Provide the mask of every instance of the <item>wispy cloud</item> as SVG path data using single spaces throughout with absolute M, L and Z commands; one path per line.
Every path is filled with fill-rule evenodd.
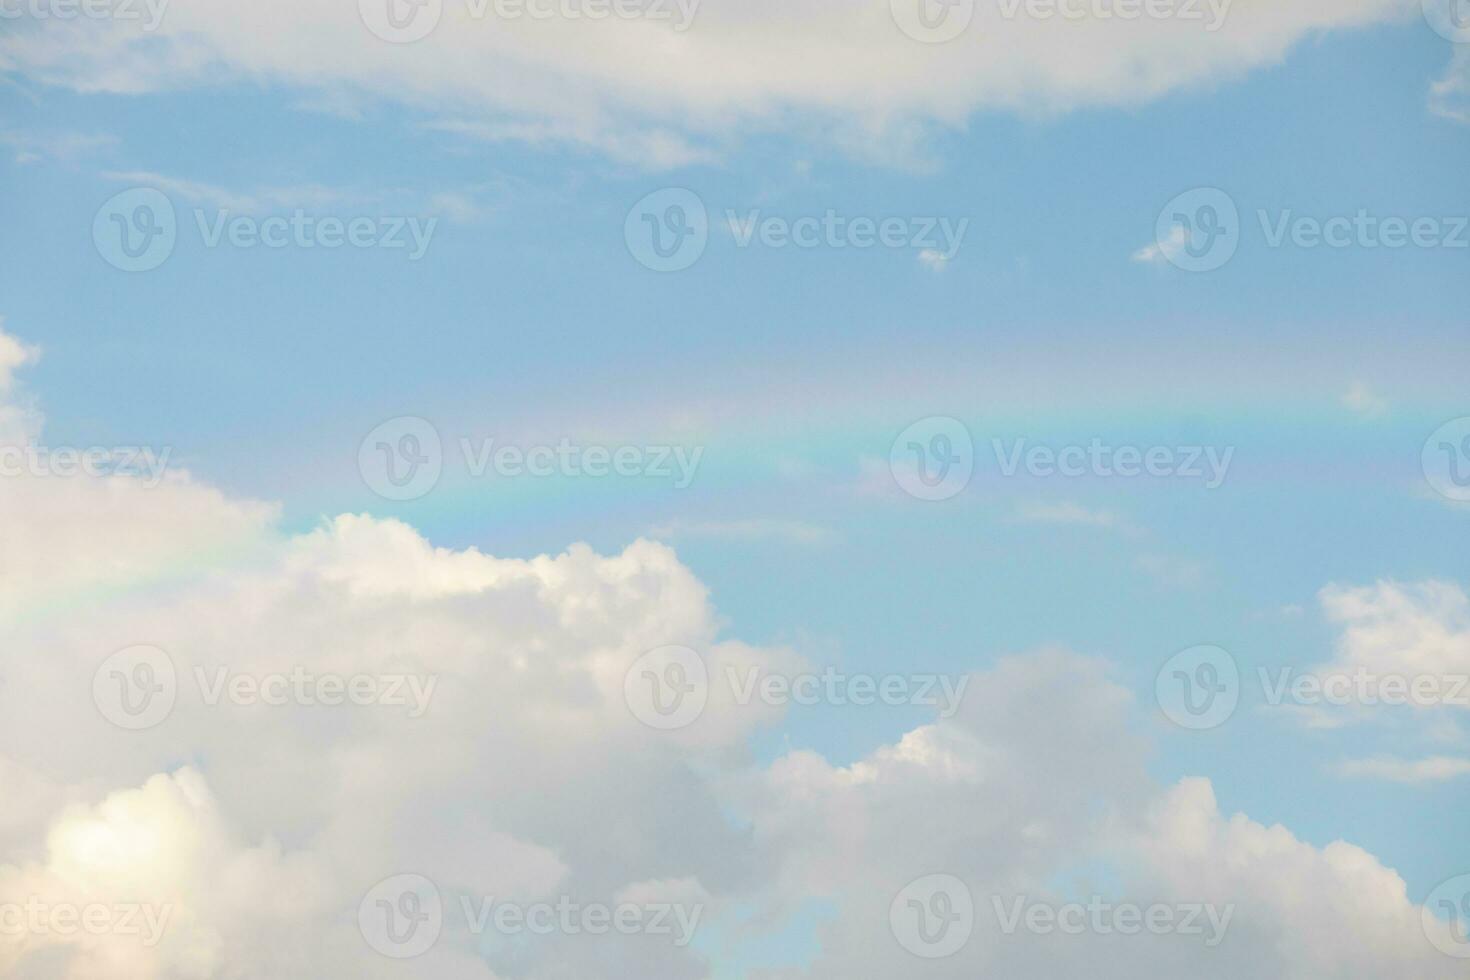
M 708 521 L 696 522 L 677 520 L 650 529 L 649 533 L 652 537 L 668 540 L 683 538 L 715 538 L 753 540 L 758 539 L 777 539 L 804 545 L 827 544 L 837 539 L 837 533 L 828 528 L 799 521 L 763 518 L 755 518 L 729 521 Z
M 1168 261 L 1179 254 L 1189 242 L 1188 231 L 1181 225 L 1175 224 L 1167 239 L 1144 246 L 1133 253 L 1131 257 L 1133 261 L 1143 263 L 1155 263 Z
M 1026 523 L 1081 525 L 1100 527 L 1112 527 L 1119 525 L 1119 518 L 1114 514 L 1104 510 L 1090 509 L 1073 502 L 1045 503 L 1028 501 L 1021 504 L 1017 511 L 1017 520 Z
M 1372 391 L 1365 383 L 1359 381 L 1354 383 L 1342 397 L 1341 402 L 1344 406 L 1366 419 L 1380 418 L 1387 414 L 1390 403 L 1383 397 Z
M 1418 760 L 1407 760 L 1386 756 L 1376 756 L 1370 758 L 1346 760 L 1333 767 L 1333 772 L 1345 778 L 1361 778 L 1382 780 L 1408 784 L 1419 784 L 1445 781 L 1470 774 L 1470 759 L 1444 756 L 1435 756 Z

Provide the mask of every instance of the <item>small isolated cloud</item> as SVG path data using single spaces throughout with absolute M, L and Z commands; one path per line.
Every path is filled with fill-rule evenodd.
M 1195 560 L 1171 556 L 1152 554 L 1138 556 L 1136 563 L 1139 568 L 1163 585 L 1180 588 L 1196 588 L 1203 583 L 1206 571 L 1204 563 Z
M 1444 76 L 1432 84 L 1429 99 L 1429 109 L 1435 116 L 1470 125 L 1470 46 L 1458 45 L 1454 57 Z
M 1063 502 L 1051 504 L 1034 502 L 1025 502 L 1018 508 L 1017 519 L 1026 523 L 1063 524 L 1102 527 L 1116 526 L 1119 522 L 1115 514 L 1102 510 L 1090 509 L 1073 502 Z
M 946 270 L 950 260 L 949 256 L 935 249 L 923 249 L 917 256 L 919 263 L 937 274 Z
M 1341 404 L 1366 419 L 1380 418 L 1388 412 L 1389 404 L 1386 399 L 1372 391 L 1365 383 L 1360 381 L 1354 382 L 1341 399 Z
M 1144 246 L 1133 253 L 1131 257 L 1133 261 L 1144 263 L 1157 263 L 1171 260 L 1189 243 L 1188 233 L 1182 225 L 1175 224 L 1167 239 Z
M 1418 760 L 1407 760 L 1386 756 L 1376 756 L 1371 758 L 1347 760 L 1336 765 L 1333 770 L 1336 774 L 1345 778 L 1375 779 L 1407 784 L 1419 784 L 1445 781 L 1470 774 L 1470 759 L 1442 756 L 1436 756 Z
M 14 131 L 0 131 L 0 145 L 14 150 L 14 160 L 18 165 L 52 162 L 70 165 L 82 158 L 100 151 L 117 143 L 116 137 L 106 134 L 92 134 L 68 132 L 58 133 L 26 133 Z
M 105 179 L 154 188 L 166 194 L 174 195 L 190 203 L 235 211 L 252 212 L 274 207 L 309 208 L 325 207 L 353 200 L 353 196 L 343 191 L 319 185 L 308 185 L 291 187 L 255 188 L 239 191 L 209 183 L 147 171 L 108 171 L 101 174 Z
M 700 521 L 694 522 L 677 520 L 649 529 L 650 536 L 667 540 L 683 538 L 709 538 L 739 540 L 775 539 L 811 546 L 830 542 L 838 536 L 831 529 L 799 521 L 760 518 L 726 521 Z

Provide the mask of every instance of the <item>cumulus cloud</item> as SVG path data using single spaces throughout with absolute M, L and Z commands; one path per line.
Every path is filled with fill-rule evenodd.
M 844 764 L 795 748 L 768 762 L 752 756 L 749 737 L 780 719 L 777 707 L 741 704 L 712 684 L 704 714 L 680 732 L 644 725 L 625 702 L 625 676 L 646 650 L 673 643 L 698 651 L 709 669 L 802 670 L 798 654 L 731 639 L 703 584 L 666 545 L 641 540 L 610 556 L 581 545 L 523 561 L 437 547 L 405 523 L 346 514 L 302 535 L 280 531 L 271 507 L 232 499 L 186 475 L 146 489 L 136 477 L 22 476 L 0 481 L 1 580 L 0 782 L 0 909 L 148 905 L 165 924 L 150 943 L 117 928 L 98 935 L 29 928 L 0 935 L 0 977 L 157 980 L 443 977 L 699 979 L 718 971 L 727 945 L 780 931 L 811 901 L 826 906 L 812 961 L 752 971 L 755 978 L 1098 974 L 1376 978 L 1394 971 L 1432 980 L 1459 974 L 1428 942 L 1399 876 L 1349 843 L 1313 848 L 1282 829 L 1222 815 L 1205 780 L 1164 789 L 1153 783 L 1132 697 L 1103 660 L 1056 649 L 1009 657 L 974 675 L 959 709 Z M 1077 942 L 998 929 L 991 901 L 1021 895 L 1060 901 L 1057 877 L 1102 861 L 1117 867 L 1119 897 L 1235 904 L 1230 934 L 1206 954 L 1190 936 L 1088 936 Z M 701 905 L 704 942 L 680 947 L 655 934 L 487 936 L 460 909 L 495 902 L 659 902 Z M 939 870 L 966 881 L 979 910 L 973 939 L 951 960 L 920 961 L 889 932 L 892 899 L 910 881 Z M 359 930 L 358 911 L 380 881 L 406 872 L 424 876 L 444 899 L 443 934 L 422 957 L 406 965 L 376 953 Z M 433 678 L 432 697 L 417 716 L 387 699 L 335 704 L 317 695 L 276 702 L 247 694 L 287 678 Z M 112 683 L 112 654 L 140 645 L 156 652 L 142 684 L 174 679 L 170 708 L 149 727 L 125 729 L 93 682 Z M 1425 628 L 1415 633 L 1432 652 L 1443 644 Z M 1343 602 L 1378 609 L 1377 593 Z
M 1037 16 L 1027 4 L 974 4 L 973 16 L 947 44 L 926 43 L 904 32 L 888 3 L 709 2 L 697 6 L 693 23 L 679 31 L 682 18 L 502 17 L 499 4 L 446 0 L 432 32 L 412 43 L 392 44 L 370 33 L 357 8 L 379 15 L 375 3 L 326 5 L 267 0 L 251 4 L 200 0 L 170 6 L 152 31 L 140 20 L 39 18 L 13 24 L 0 41 L 0 62 L 38 81 L 91 92 L 140 93 L 236 79 L 287 85 L 321 102 L 393 101 L 485 137 L 594 146 L 617 158 L 659 168 L 707 159 L 743 133 L 782 128 L 823 135 L 831 142 L 875 157 L 909 162 L 932 127 L 957 127 L 980 109 L 1051 112 L 1083 106 L 1128 106 L 1279 62 L 1292 46 L 1317 34 L 1414 15 L 1418 5 L 1405 0 L 1306 0 L 1289 4 L 1237 3 L 1218 21 L 1200 4 L 1176 4 L 1199 15 L 1144 18 Z M 440 4 L 421 5 L 431 19 Z

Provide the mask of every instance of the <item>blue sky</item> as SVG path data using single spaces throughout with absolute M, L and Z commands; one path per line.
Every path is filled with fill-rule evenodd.
M 1364 3 L 1256 48 L 1242 25 L 1237 58 L 1177 49 L 1203 66 L 1177 81 L 1154 51 L 1137 52 L 1139 84 L 1065 79 L 1065 57 L 1008 87 L 935 69 L 955 101 L 915 83 L 870 116 L 850 107 L 865 87 L 804 97 L 801 84 L 695 80 L 660 99 L 633 65 L 575 69 L 536 54 L 515 112 L 451 90 L 501 77 L 448 79 L 392 61 L 409 47 L 354 41 L 299 70 L 214 37 L 197 67 L 184 40 L 129 80 L 128 48 L 90 47 L 74 70 L 42 56 L 48 24 L 27 22 L 0 45 L 0 308 L 5 332 L 45 352 L 23 379 L 42 404 L 51 445 L 166 445 L 194 476 L 234 497 L 278 501 L 285 532 L 307 532 L 343 512 L 401 519 L 436 546 L 525 559 L 581 542 L 613 555 L 641 536 L 665 539 L 708 591 L 729 634 L 853 671 L 973 671 L 1048 645 L 1102 658 L 1137 701 L 1132 723 L 1149 744 L 1147 770 L 1160 784 L 1208 775 L 1223 811 L 1286 827 L 1315 848 L 1350 840 L 1402 875 L 1413 902 L 1470 865 L 1470 775 L 1405 782 L 1337 772 L 1345 760 L 1470 756 L 1464 712 L 1397 709 L 1339 728 L 1312 728 L 1264 706 L 1255 669 L 1331 663 L 1348 627 L 1325 610 L 1321 590 L 1438 581 L 1470 590 L 1466 510 L 1425 481 L 1420 449 L 1442 423 L 1470 415 L 1470 248 L 1460 247 L 1270 247 L 1261 217 L 1395 216 L 1444 222 L 1470 214 L 1470 126 L 1430 90 L 1454 85 L 1466 57 L 1411 9 Z M 698 475 L 686 489 L 661 479 L 475 477 L 452 450 L 459 440 L 702 446 Z M 193 218 L 232 213 L 394 216 L 438 221 L 420 260 L 393 249 L 207 248 Z M 990 440 L 1063 447 L 1098 438 L 1112 445 L 1233 447 L 1229 473 L 1218 489 L 1189 478 L 1004 476 Z M 724 216 L 764 214 L 968 219 L 962 244 L 948 262 L 926 262 L 917 248 L 739 247 Z M 803 748 L 848 766 L 930 720 L 927 711 L 797 708 L 747 741 L 763 762 Z M 1175 652 L 1200 643 L 1230 650 L 1247 677 L 1240 709 L 1221 728 L 1195 733 L 1170 724 L 1154 703 L 1155 674 Z M 433 492 L 398 503 L 375 494 L 358 470 L 359 442 L 380 422 L 405 415 L 431 420 L 450 450 Z M 973 435 L 975 475 L 957 497 L 922 502 L 899 491 L 887 464 L 895 437 L 917 419 L 959 418 Z M 1222 189 L 1240 211 L 1236 254 L 1212 272 L 1187 272 L 1148 250 L 1165 203 L 1194 187 Z M 691 189 L 709 210 L 709 245 L 690 269 L 662 274 L 639 265 L 623 235 L 630 206 L 660 188 Z M 161 190 L 178 212 L 178 244 L 159 268 L 130 274 L 110 265 L 90 234 L 99 207 L 132 186 Z M 596 138 L 479 139 L 445 120 L 582 126 L 581 97 Z M 625 149 L 650 126 L 700 148 L 695 160 Z M 810 954 L 810 926 L 781 947 Z

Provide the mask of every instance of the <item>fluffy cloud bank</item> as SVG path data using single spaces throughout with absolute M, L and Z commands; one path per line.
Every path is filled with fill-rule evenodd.
M 232 499 L 182 472 L 149 489 L 133 476 L 25 475 L 0 480 L 0 540 L 25 544 L 0 550 L 0 799 L 0 977 L 126 980 L 641 977 L 667 979 L 729 976 L 745 954 L 819 906 L 815 953 L 744 970 L 749 977 L 804 978 L 1144 975 L 1317 977 L 1458 977 L 1463 966 L 1431 945 L 1401 878 L 1346 842 L 1316 849 L 1282 829 L 1221 813 L 1206 780 L 1161 789 L 1148 778 L 1136 704 L 1102 661 L 1057 649 L 1008 658 L 973 676 L 961 708 L 846 766 L 794 749 L 767 763 L 749 754 L 749 735 L 780 720 L 778 709 L 712 695 L 703 716 L 682 732 L 658 731 L 637 721 L 624 699 L 625 673 L 649 649 L 675 643 L 701 651 L 710 667 L 797 669 L 798 655 L 728 639 L 705 588 L 667 546 L 642 540 L 609 557 L 575 545 L 562 554 L 517 561 L 435 547 L 406 524 L 344 515 L 303 536 L 282 534 L 269 507 Z M 1229 930 L 1211 947 L 1192 935 L 1006 932 L 996 911 L 1018 901 L 1064 904 L 1100 861 L 1114 870 L 1096 888 L 1114 902 L 1231 907 Z M 517 908 L 699 906 L 699 933 L 687 946 L 656 932 L 507 931 L 472 913 L 508 903 Z M 912 881 L 941 872 L 962 883 L 974 901 L 973 935 L 948 959 L 916 957 L 892 930 L 895 900 Z M 380 911 L 379 884 L 405 874 L 433 884 L 443 934 L 415 960 L 383 955 L 362 923 Z M 148 726 L 122 725 L 107 695 L 119 677 L 161 690 L 168 675 L 170 709 Z M 418 714 L 381 681 L 433 680 Z M 422 914 L 416 894 L 385 902 L 388 912 Z M 155 651 L 114 670 L 117 652 Z
M 1412 0 L 1298 0 L 1286 4 L 1247 0 L 1169 0 L 1108 4 L 1069 0 L 940 3 L 936 0 L 708 0 L 698 4 L 633 3 L 670 16 L 532 16 L 515 10 L 589 10 L 596 1 L 503 3 L 495 0 L 364 0 L 359 4 L 193 0 L 165 5 L 152 31 L 150 17 L 112 18 L 23 18 L 0 38 L 0 65 L 45 82 L 87 91 L 138 92 L 228 81 L 267 82 L 309 92 L 315 104 L 342 106 L 385 100 L 418 107 L 441 127 L 475 138 L 584 144 L 647 166 L 671 166 L 707 158 L 737 135 L 775 129 L 826 133 L 831 140 L 868 153 L 904 158 L 925 128 L 960 125 L 977 110 L 1061 111 L 1080 106 L 1136 104 L 1183 88 L 1213 83 L 1280 60 L 1292 45 L 1323 32 L 1418 15 Z M 366 28 L 369 20 L 388 32 L 390 2 L 399 21 L 434 28 L 414 43 L 389 43 Z M 944 44 L 915 39 L 941 37 L 959 28 Z

